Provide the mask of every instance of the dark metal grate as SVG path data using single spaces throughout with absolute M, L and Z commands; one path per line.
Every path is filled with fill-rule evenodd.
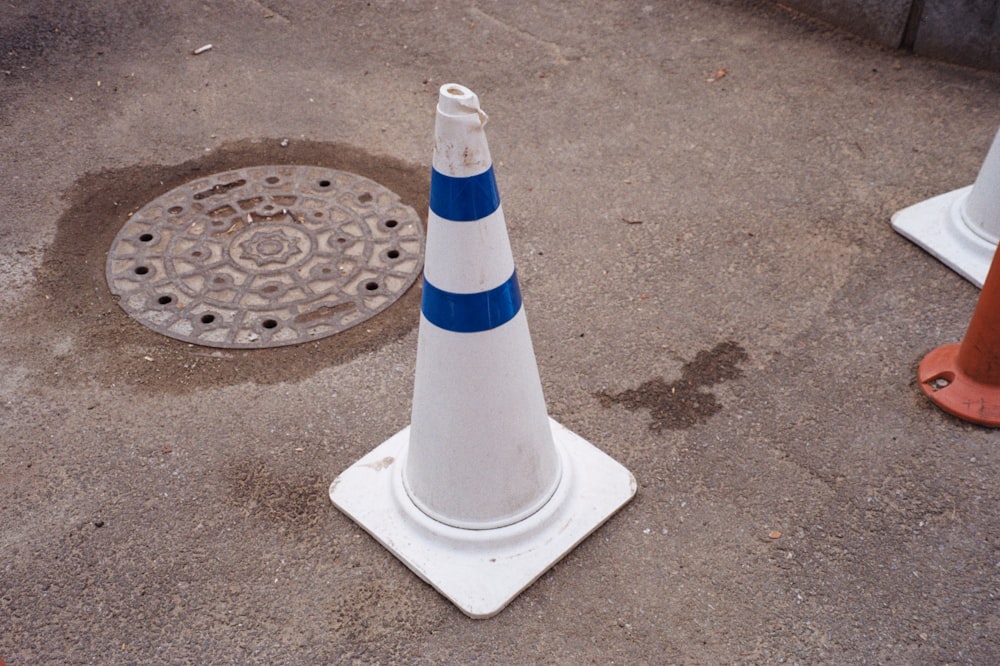
M 109 252 L 106 269 L 107 282 L 124 310 L 147 327 L 173 338 L 205 346 L 228 348 L 263 348 L 295 344 L 332 335 L 364 321 L 390 306 L 414 283 L 423 264 L 424 234 L 419 215 L 393 192 L 367 178 L 331 169 L 306 166 L 257 166 L 220 173 L 185 184 L 162 195 L 132 215 L 116 237 Z

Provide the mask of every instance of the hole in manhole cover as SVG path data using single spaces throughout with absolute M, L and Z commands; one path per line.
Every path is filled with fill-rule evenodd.
M 135 213 L 116 236 L 108 255 L 106 270 L 107 283 L 126 313 L 154 331 L 194 344 L 226 348 L 263 348 L 295 344 L 326 337 L 369 319 L 394 303 L 413 283 L 421 270 L 424 245 L 423 227 L 416 212 L 391 191 L 369 179 L 343 171 L 311 166 L 257 166 L 219 173 L 189 183 L 165 193 Z

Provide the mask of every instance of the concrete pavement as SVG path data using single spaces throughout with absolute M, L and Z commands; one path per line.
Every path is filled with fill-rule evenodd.
M 85 3 L 0 0 L 0 272 L 0 456 L 0 657 L 8 664 L 626 663 L 985 664 L 1000 660 L 997 432 L 956 421 L 925 401 L 915 383 L 915 365 L 930 348 L 962 337 L 979 291 L 890 230 L 892 211 L 972 182 L 1000 122 L 1000 76 L 886 50 L 759 2 L 722 1 L 534 3 L 253 0 Z M 318 164 L 360 173 L 387 185 L 425 215 L 437 86 L 454 80 L 474 89 L 490 115 L 489 138 L 549 412 L 627 466 L 640 482 L 637 498 L 492 620 L 470 621 L 332 506 L 325 491 L 335 475 L 409 421 L 420 286 L 366 325 L 315 343 L 275 350 L 222 351 L 188 345 L 150 332 L 119 309 L 104 284 L 104 255 L 130 213 L 171 188 L 208 173 L 254 164 Z

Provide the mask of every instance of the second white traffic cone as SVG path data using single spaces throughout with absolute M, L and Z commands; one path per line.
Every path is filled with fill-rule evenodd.
M 963 277 L 982 289 L 1000 238 L 1000 132 L 999 130 L 973 185 L 942 194 L 899 211 L 892 216 L 892 225 L 895 230 L 921 247 Z
M 420 576 L 472 618 L 491 617 L 633 497 L 636 479 L 624 467 L 547 416 L 545 405 L 485 133 L 486 117 L 474 92 L 453 83 L 441 87 L 437 110 L 424 279 L 411 424 L 344 471 L 329 488 L 332 501 Z

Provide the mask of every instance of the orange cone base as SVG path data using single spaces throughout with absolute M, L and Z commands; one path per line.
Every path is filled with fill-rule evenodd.
M 994 427 L 1000 427 L 1000 386 L 983 384 L 969 377 L 959 369 L 958 356 L 962 344 L 954 343 L 939 347 L 925 356 L 918 368 L 918 377 L 922 391 L 941 409 L 959 418 L 979 424 Z

